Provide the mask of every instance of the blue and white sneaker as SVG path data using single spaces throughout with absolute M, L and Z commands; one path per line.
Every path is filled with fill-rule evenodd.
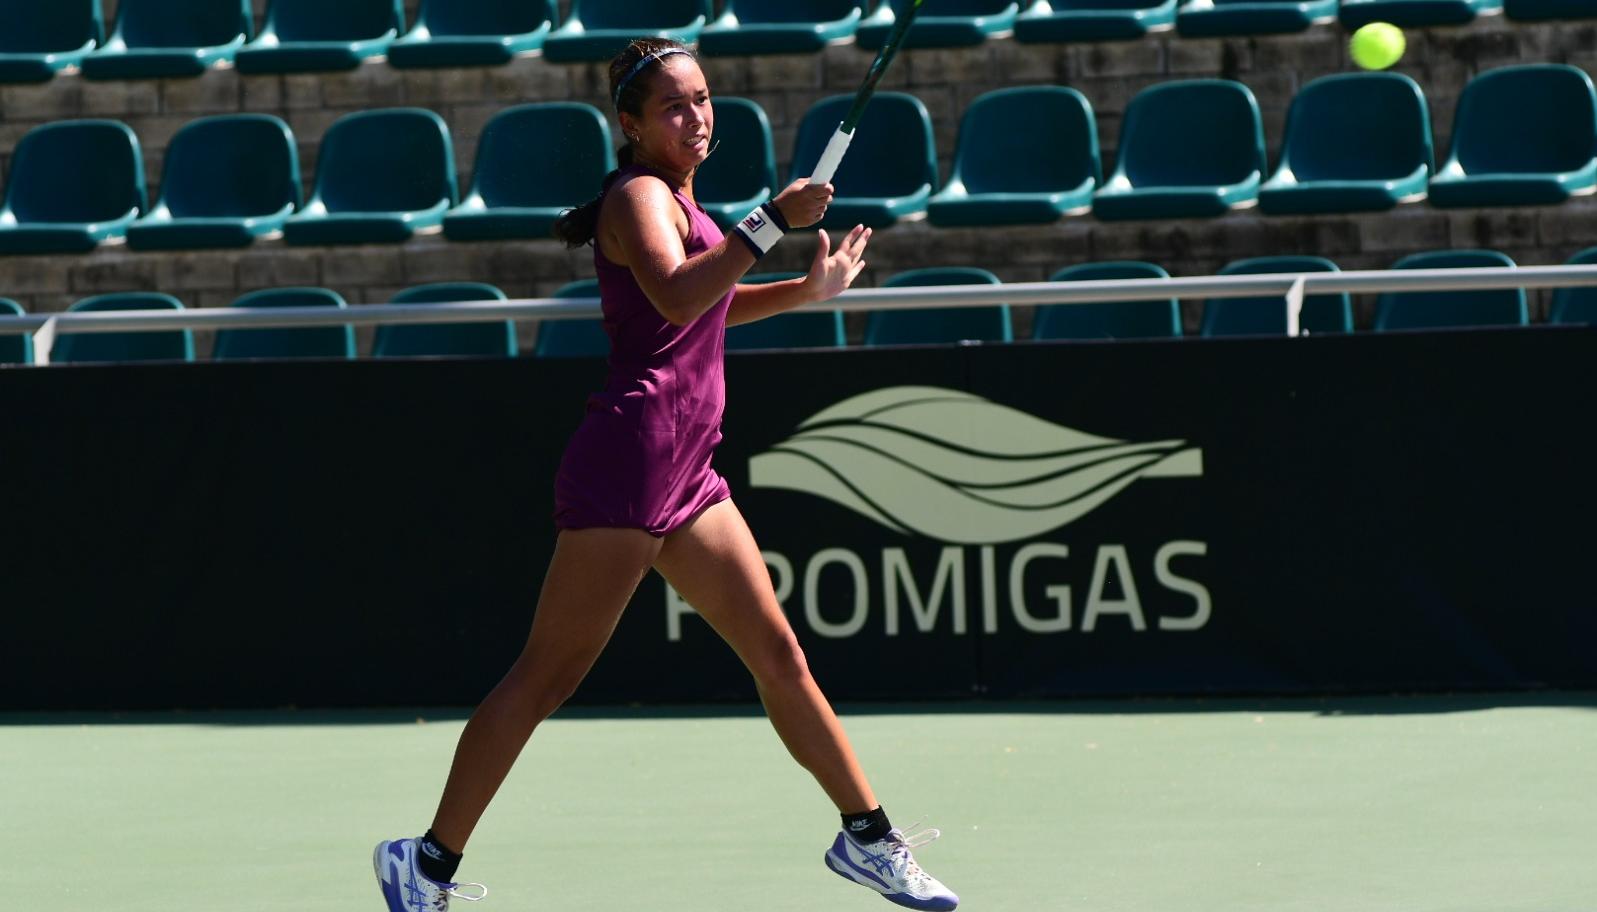
M 487 888 L 477 883 L 440 883 L 432 880 L 422 873 L 416 862 L 420 839 L 413 838 L 379 842 L 374 851 L 373 862 L 379 885 L 390 912 L 448 912 L 450 897 L 475 902 L 487 897 Z M 477 888 L 475 895 L 458 891 L 467 887 Z
M 841 832 L 823 857 L 827 867 L 842 877 L 880 892 L 889 901 L 912 909 L 942 912 L 955 909 L 959 901 L 957 895 L 921 869 L 910 851 L 928 844 L 941 834 L 937 829 L 927 829 L 909 836 L 895 827 L 883 840 L 862 844 L 845 832 Z

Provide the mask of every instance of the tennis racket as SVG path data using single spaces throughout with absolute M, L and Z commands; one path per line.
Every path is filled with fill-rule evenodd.
M 831 138 L 822 153 L 810 178 L 810 183 L 816 185 L 830 183 L 852 139 L 856 128 L 877 86 L 901 45 L 923 0 L 912 0 L 907 9 L 898 18 L 879 51 L 856 94 L 852 107 Z

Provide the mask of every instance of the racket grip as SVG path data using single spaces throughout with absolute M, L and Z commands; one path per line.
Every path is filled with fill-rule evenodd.
M 823 151 L 810 178 L 810 184 L 817 185 L 829 183 L 834 175 L 852 139 L 853 134 L 844 132 L 840 125 L 839 129 L 834 133 Z

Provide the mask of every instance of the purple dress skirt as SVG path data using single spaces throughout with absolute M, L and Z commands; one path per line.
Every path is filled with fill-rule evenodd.
M 589 397 L 583 421 L 565 449 L 555 484 L 555 524 L 559 529 L 638 528 L 660 538 L 689 521 L 711 505 L 731 497 L 726 481 L 712 468 L 713 453 L 721 438 L 724 391 L 723 355 L 726 316 L 733 293 L 730 289 L 712 308 L 684 327 L 673 326 L 654 308 L 629 269 L 609 261 L 595 243 L 594 254 L 605 328 L 611 342 L 608 379 L 603 390 Z M 678 191 L 675 196 L 692 226 L 684 246 L 687 257 L 697 256 L 723 240 L 723 233 L 697 205 Z M 619 179 L 648 170 L 635 165 L 623 171 Z

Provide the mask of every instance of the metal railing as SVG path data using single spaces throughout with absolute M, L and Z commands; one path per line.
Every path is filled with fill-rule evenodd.
M 1316 294 L 1459 291 L 1597 286 L 1597 265 L 1545 266 L 1292 273 L 1121 280 L 857 289 L 811 307 L 815 309 L 853 311 L 977 306 L 1067 304 L 1135 300 L 1285 297 L 1288 335 L 1299 336 L 1303 298 Z M 0 316 L 0 333 L 32 333 L 36 364 L 47 364 L 57 335 L 75 333 L 310 327 L 334 325 L 362 326 L 447 322 L 476 322 L 594 318 L 600 315 L 598 298 L 549 298 L 456 303 L 362 305 L 350 308 L 212 308 L 183 310 L 78 312 Z

